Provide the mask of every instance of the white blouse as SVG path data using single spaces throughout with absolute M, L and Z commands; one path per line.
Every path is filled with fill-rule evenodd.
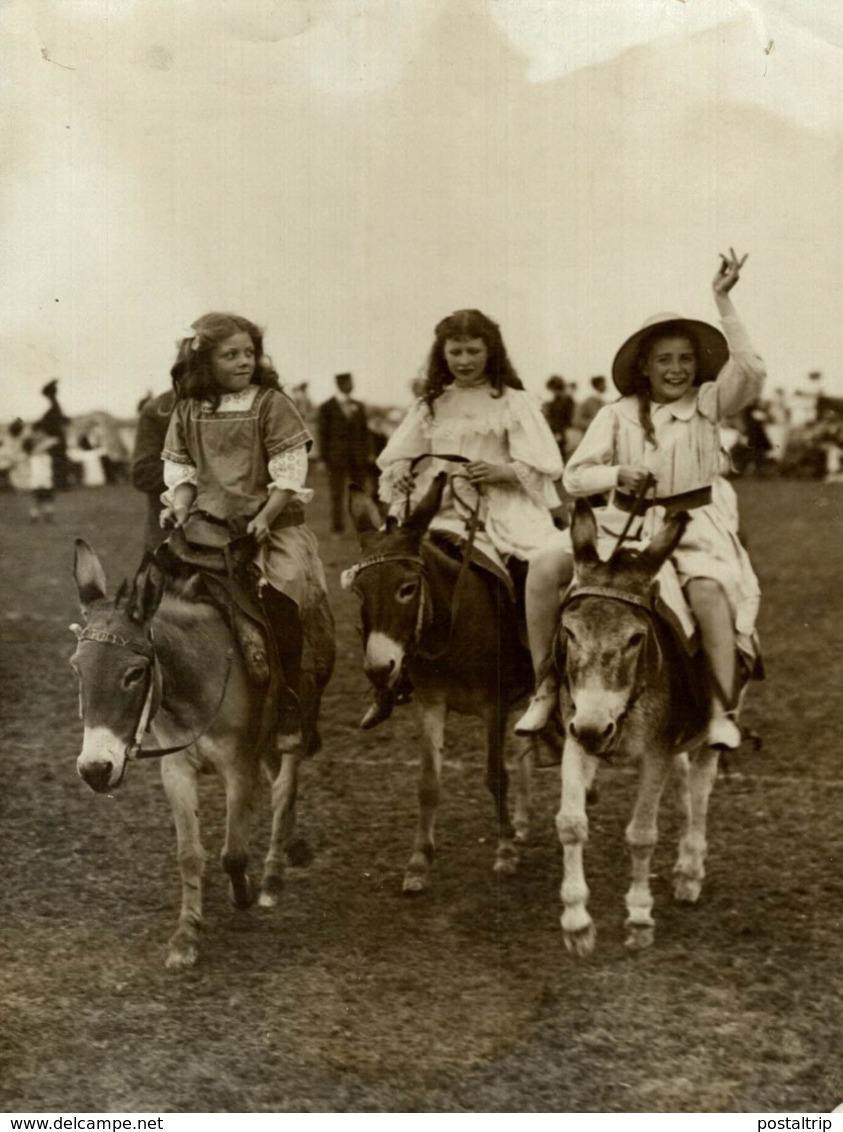
M 423 400 L 412 406 L 377 460 L 382 472 L 379 494 L 393 513 L 401 518 L 406 501 L 395 485 L 408 469 L 412 458 L 421 454 L 457 454 L 473 461 L 509 464 L 516 473 L 517 482 L 482 485 L 483 520 L 490 540 L 499 553 L 527 559 L 555 533 L 550 509 L 560 506 L 554 483 L 561 477 L 563 467 L 559 449 L 536 399 L 528 392 L 506 387 L 498 398 L 487 385 L 465 389 L 452 384 L 435 402 L 433 414 Z M 433 459 L 419 464 L 411 504 L 417 503 L 438 472 L 445 470 L 455 483 L 446 493 L 440 515 L 464 521 L 477 497 L 475 490 L 461 475 L 459 465 Z

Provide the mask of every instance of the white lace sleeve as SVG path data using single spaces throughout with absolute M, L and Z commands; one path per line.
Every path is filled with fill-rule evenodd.
M 196 466 L 188 463 L 178 463 L 164 459 L 164 481 L 167 489 L 161 494 L 160 499 L 166 506 L 172 507 L 174 489 L 184 483 L 197 485 L 197 471 Z
M 303 504 L 309 503 L 313 496 L 313 490 L 304 486 L 308 469 L 307 446 L 301 445 L 282 452 L 268 460 L 268 468 L 271 479 L 271 486 L 280 490 L 289 490 L 294 492 L 294 499 Z
M 510 465 L 513 469 L 524 492 L 538 504 L 549 509 L 558 507 L 561 501 L 550 476 L 518 460 L 513 460 Z

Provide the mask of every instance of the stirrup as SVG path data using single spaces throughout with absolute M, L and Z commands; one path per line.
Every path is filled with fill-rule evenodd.
M 711 717 L 708 726 L 707 742 L 710 747 L 726 750 L 737 750 L 741 745 L 743 736 L 739 726 L 732 715 Z
M 516 723 L 514 728 L 515 734 L 521 736 L 530 735 L 543 730 L 547 725 L 557 704 L 557 687 L 545 681 L 532 697 L 526 711 Z

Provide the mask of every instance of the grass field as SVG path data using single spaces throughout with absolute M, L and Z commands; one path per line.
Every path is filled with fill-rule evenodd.
M 5 864 L 0 903 L 0 1104 L 5 1111 L 261 1112 L 266 1111 L 829 1111 L 843 1100 L 843 822 L 840 594 L 843 505 L 842 485 L 764 479 L 738 483 L 743 519 L 764 595 L 761 626 L 769 679 L 753 689 L 745 720 L 763 736 L 764 748 L 737 756 L 712 797 L 708 877 L 699 905 L 690 909 L 669 900 L 676 827 L 671 806 L 665 806 L 655 867 L 657 938 L 651 951 L 630 956 L 623 947 L 623 895 L 629 879 L 623 836 L 635 781 L 630 767 L 605 771 L 585 863 L 599 935 L 596 956 L 584 964 L 566 954 L 558 925 L 560 864 L 552 817 L 558 803 L 558 774 L 537 774 L 533 839 L 516 878 L 494 876 L 492 808 L 483 788 L 479 726 L 459 719 L 451 731 L 433 889 L 417 901 L 399 895 L 415 814 L 416 719 L 409 708 L 370 734 L 357 729 L 366 699 L 354 600 L 339 589 L 338 574 L 356 558 L 354 538 L 326 534 L 323 488 L 313 509 L 339 627 L 338 665 L 324 702 L 324 750 L 303 772 L 301 824 L 317 855 L 309 869 L 293 870 L 279 909 L 235 912 L 216 858 L 221 842 L 221 796 L 216 782 L 203 783 L 203 828 L 208 857 L 205 928 L 200 964 L 186 975 L 164 971 L 164 947 L 175 922 L 179 894 L 171 820 L 154 763 L 134 765 L 114 797 L 95 796 L 77 777 L 74 763 L 81 744 L 68 624 L 78 617 L 70 569 L 75 535 L 97 548 L 113 585 L 138 563 L 144 502 L 128 486 L 80 490 L 61 496 L 54 526 L 31 526 L 23 499 L 0 495 L 0 690 L 0 802 Z

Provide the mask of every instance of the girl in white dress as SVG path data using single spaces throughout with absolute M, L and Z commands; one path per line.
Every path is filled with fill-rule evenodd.
M 730 252 L 715 277 L 712 287 L 726 337 L 712 325 L 674 315 L 656 315 L 622 345 L 613 362 L 613 379 L 622 397 L 600 410 L 566 468 L 563 484 L 567 492 L 578 497 L 611 492 L 611 503 L 598 514 L 601 554 L 607 556 L 625 525 L 637 492 L 653 477 L 640 530 L 633 529 L 639 545 L 645 545 L 665 521 L 666 508 L 689 511 L 690 520 L 671 561 L 696 622 L 711 677 L 711 710 L 708 737 L 709 745 L 736 749 L 742 740 L 734 716 L 737 696 L 739 651 L 751 665 L 758 656 L 754 625 L 761 593 L 719 477 L 720 457 L 719 423 L 758 399 L 765 376 L 764 364 L 753 347 L 729 297 L 745 260 Z M 539 687 L 527 711 L 515 728 L 519 734 L 539 731 L 546 725 L 557 700 L 556 677 L 544 674 L 559 620 L 562 589 L 572 580 L 573 564 L 569 543 L 548 545 L 534 561 L 527 582 L 528 633 Z
M 557 445 L 536 398 L 525 390 L 508 358 L 499 327 L 479 310 L 460 310 L 441 321 L 435 329 L 424 392 L 396 430 L 376 462 L 381 469 L 379 494 L 393 516 L 404 519 L 408 496 L 411 510 L 441 470 L 450 476 L 439 512 L 430 525 L 462 536 L 479 497 L 482 525 L 475 544 L 503 569 L 512 558 L 527 563 L 538 550 L 554 544 L 561 536 L 550 513 L 561 504 L 554 484 L 562 475 L 563 466 Z M 413 476 L 409 474 L 411 458 L 423 454 L 463 455 L 470 462 L 461 465 L 434 459 L 422 462 Z M 363 721 L 369 727 L 387 716 L 392 706 L 384 705 L 381 711 Z

